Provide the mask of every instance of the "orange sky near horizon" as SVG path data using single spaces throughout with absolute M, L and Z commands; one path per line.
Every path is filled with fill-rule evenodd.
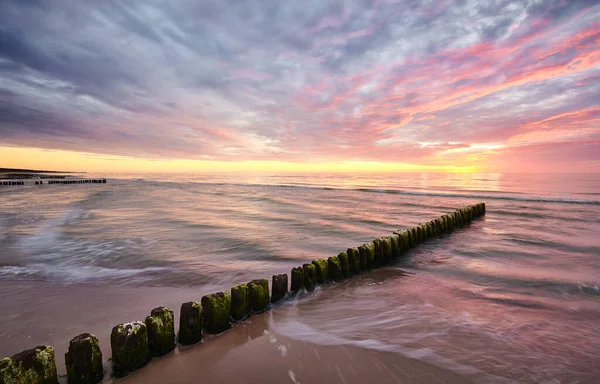
M 154 159 L 113 156 L 89 153 L 32 148 L 0 147 L 0 151 L 3 155 L 0 165 L 1 168 L 12 168 L 99 173 L 182 173 L 205 172 L 254 172 L 283 173 L 340 172 L 344 173 L 369 172 L 476 172 L 476 168 L 472 166 L 443 166 L 400 163 L 349 161 L 306 163 L 275 161 L 218 161 L 175 159 Z

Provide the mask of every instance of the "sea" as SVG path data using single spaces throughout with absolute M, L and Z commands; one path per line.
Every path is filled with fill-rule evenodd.
M 205 294 L 258 278 L 269 278 L 317 258 L 332 256 L 398 230 L 431 220 L 470 204 L 486 202 L 487 214 L 469 225 L 414 248 L 393 264 L 317 291 L 300 300 L 280 307 L 273 329 L 286 337 L 319 345 L 350 345 L 364 349 L 391 352 L 449 369 L 480 383 L 600 383 L 600 174 L 397 173 L 349 174 L 320 173 L 287 175 L 247 174 L 104 174 L 79 177 L 107 177 L 107 184 L 35 185 L 0 187 L 0 281 L 7 288 L 0 290 L 0 356 L 9 355 L 42 342 L 60 342 L 51 335 L 72 332 L 78 319 L 58 315 L 70 306 L 69 292 L 79 291 L 78 300 L 104 300 L 95 295 L 81 299 L 81 290 L 135 292 L 167 290 L 173 298 L 181 291 Z M 94 311 L 84 321 L 90 327 L 106 327 L 124 319 L 111 317 L 110 306 L 99 315 Z M 44 311 L 43 327 L 36 315 L 39 307 Z M 33 302 L 30 287 L 37 287 Z M 64 353 L 66 344 L 56 349 Z

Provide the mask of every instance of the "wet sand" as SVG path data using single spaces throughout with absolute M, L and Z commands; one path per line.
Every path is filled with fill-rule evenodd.
M 369 350 L 345 345 L 325 346 L 293 340 L 276 333 L 270 325 L 282 308 L 275 308 L 270 312 L 253 316 L 248 320 L 219 335 L 206 336 L 204 342 L 188 347 L 177 347 L 175 351 L 163 357 L 154 359 L 145 367 L 124 378 L 115 380 L 108 373 L 102 383 L 203 383 L 207 382 L 230 383 L 242 381 L 246 383 L 364 383 L 370 381 L 380 383 L 469 383 L 469 378 L 399 354 Z M 54 346 L 61 383 L 65 381 L 64 354 L 71 338 L 84 332 L 97 334 L 104 356 L 105 368 L 110 371 L 110 349 L 109 336 L 112 326 L 125 321 L 142 320 L 154 306 L 165 305 L 175 310 L 177 320 L 181 302 L 199 299 L 205 290 L 155 287 L 104 287 L 85 285 L 61 285 L 38 282 L 18 282 L 2 281 L 0 285 L 0 356 L 7 356 L 41 344 Z
M 249 320 L 220 335 L 206 337 L 205 341 L 199 345 L 180 349 L 177 353 L 153 360 L 150 365 L 126 378 L 116 380 L 116 383 L 136 384 L 141 383 L 177 383 L 184 384 L 212 382 L 217 383 L 339 383 L 469 383 L 469 379 L 422 362 L 392 353 L 373 351 L 350 346 L 324 346 L 296 341 L 273 332 L 269 327 L 269 316 L 277 316 L 275 308 L 273 312 L 255 316 Z

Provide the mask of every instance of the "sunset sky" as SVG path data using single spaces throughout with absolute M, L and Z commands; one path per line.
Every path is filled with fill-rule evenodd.
M 361 170 L 410 170 L 512 172 L 600 172 L 600 4 L 598 0 L 481 1 L 465 0 L 431 1 L 364 0 L 360 1 L 133 1 L 5 0 L 0 2 L 0 167 L 106 171 L 175 171 L 261 169 L 272 171 Z

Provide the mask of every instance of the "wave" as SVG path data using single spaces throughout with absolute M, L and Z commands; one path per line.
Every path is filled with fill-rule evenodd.
M 166 184 L 199 184 L 213 186 L 263 187 L 289 189 L 303 189 L 333 191 L 351 191 L 367 193 L 395 194 L 399 195 L 416 196 L 423 196 L 493 200 L 545 203 L 573 204 L 592 205 L 600 205 L 600 200 L 592 200 L 571 198 L 555 197 L 548 197 L 525 195 L 519 192 L 494 192 L 494 194 L 478 193 L 473 193 L 481 190 L 474 190 L 463 192 L 421 191 L 412 191 L 404 189 L 400 189 L 361 187 L 350 187 L 346 188 L 340 187 L 320 185 L 291 184 L 245 183 L 210 182 L 194 181 L 179 182 L 170 181 L 143 180 L 145 181 L 136 181 L 158 186 Z
M 459 362 L 442 356 L 432 349 L 427 347 L 417 347 L 413 348 L 372 338 L 358 339 L 354 339 L 320 329 L 318 330 L 303 322 L 296 319 L 291 319 L 275 320 L 274 316 L 270 316 L 269 321 L 269 327 L 277 333 L 295 340 L 299 341 L 312 343 L 317 345 L 332 346 L 351 346 L 363 349 L 398 354 L 413 359 L 425 361 L 436 366 L 456 372 L 470 377 L 473 379 L 477 378 L 481 382 L 509 383 L 513 381 L 483 371 L 471 365 L 462 364 Z
M 34 280 L 49 281 L 59 281 L 65 283 L 103 283 L 107 280 L 118 280 L 127 279 L 128 282 L 133 282 L 140 283 L 152 279 L 170 269 L 169 268 L 159 267 L 129 268 L 117 269 L 119 268 L 109 268 L 87 265 L 83 265 L 77 266 L 60 264 L 56 265 L 40 264 L 32 264 L 25 266 L 12 266 L 10 265 L 0 266 L 0 279 Z

